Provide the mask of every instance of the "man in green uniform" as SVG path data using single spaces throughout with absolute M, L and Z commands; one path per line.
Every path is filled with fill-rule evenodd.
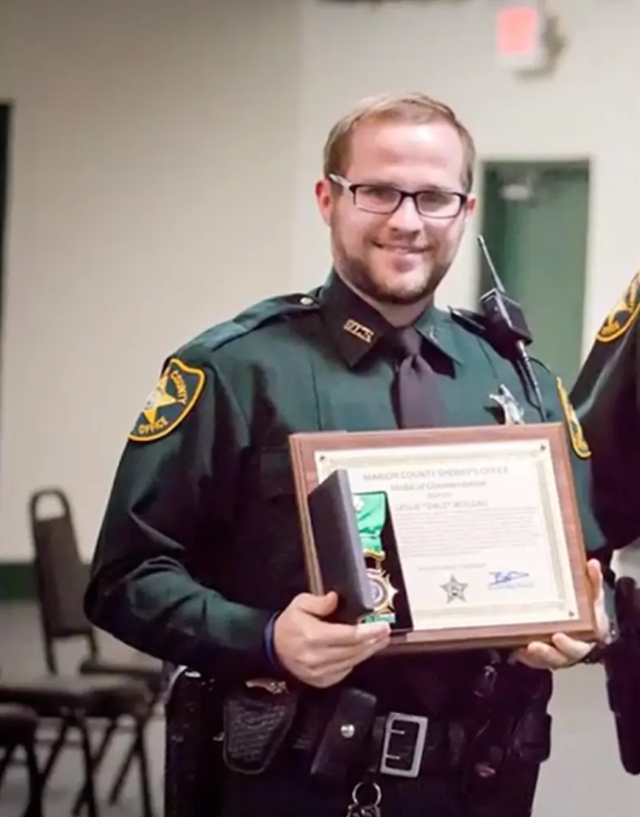
M 570 395 L 592 452 L 592 503 L 596 517 L 612 549 L 620 549 L 640 541 L 640 420 L 640 322 L 640 272 L 638 270 L 602 323 Z M 609 705 L 614 716 L 621 761 L 624 768 L 630 774 L 640 774 L 640 592 L 634 579 L 624 575 L 616 582 L 614 595 L 617 636 L 600 657 L 606 672 Z
M 544 402 L 540 408 L 514 360 L 495 347 L 481 319 L 435 308 L 434 293 L 453 261 L 476 200 L 471 194 L 475 151 L 471 137 L 449 108 L 420 94 L 367 98 L 332 128 L 325 147 L 323 176 L 315 188 L 319 210 L 330 231 L 334 266 L 326 282 L 312 292 L 272 298 L 201 334 L 166 358 L 158 384 L 129 434 L 100 533 L 85 605 L 90 620 L 119 639 L 184 670 L 175 683 L 187 685 L 195 674 L 211 685 L 208 700 L 225 701 L 223 717 L 215 717 L 216 705 L 200 709 L 200 737 L 190 736 L 204 773 L 190 769 L 186 786 L 169 807 L 182 817 L 218 813 L 228 817 L 427 815 L 431 817 L 523 817 L 530 814 L 539 765 L 548 756 L 550 671 L 582 661 L 592 647 L 559 633 L 550 644 L 535 643 L 515 653 L 475 650 L 429 658 L 384 656 L 391 629 L 387 621 L 346 625 L 328 620 L 338 603 L 334 593 L 314 597 L 308 593 L 288 443 L 292 431 L 375 430 L 421 425 L 466 426 L 504 422 L 504 415 L 492 395 L 510 395 L 524 422 L 566 421 L 585 538 L 592 558 L 588 565 L 601 637 L 607 630 L 600 564 L 608 564 L 610 551 L 588 504 L 589 452 L 563 386 L 540 362 L 533 363 Z M 429 379 L 429 386 L 412 406 L 397 393 L 399 376 Z M 169 768 L 170 787 L 179 787 L 178 772 Z
M 592 462 L 594 493 L 594 507 L 607 539 L 617 549 L 640 539 L 640 378 L 640 270 L 629 283 L 598 331 L 591 349 L 572 390 L 572 401 L 581 419 L 585 434 L 594 455 Z

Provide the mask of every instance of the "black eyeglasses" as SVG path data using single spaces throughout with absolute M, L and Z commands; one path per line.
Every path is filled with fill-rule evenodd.
M 457 217 L 470 197 L 466 194 L 438 189 L 427 189 L 415 192 L 404 191 L 388 185 L 353 183 L 337 174 L 329 174 L 329 179 L 351 193 L 355 206 L 364 211 L 376 214 L 391 214 L 397 210 L 406 198 L 412 199 L 418 212 L 425 217 L 440 219 L 451 219 Z

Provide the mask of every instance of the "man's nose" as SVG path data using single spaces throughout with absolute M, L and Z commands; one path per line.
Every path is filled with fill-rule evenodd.
M 417 209 L 415 201 L 407 196 L 395 211 L 389 217 L 389 224 L 400 229 L 415 231 L 421 229 L 423 225 L 423 221 Z

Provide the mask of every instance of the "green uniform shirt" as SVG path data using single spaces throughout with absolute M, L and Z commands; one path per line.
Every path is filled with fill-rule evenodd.
M 166 362 L 158 386 L 135 423 L 120 462 L 97 544 L 86 601 L 87 613 L 94 623 L 123 641 L 153 656 L 207 673 L 226 671 L 251 676 L 272 672 L 263 634 L 272 614 L 286 606 L 296 594 L 307 589 L 288 441 L 291 432 L 327 430 L 372 430 L 397 428 L 391 397 L 395 364 L 380 341 L 389 327 L 379 314 L 354 295 L 333 272 L 324 286 L 306 295 L 294 295 L 265 301 L 190 341 Z M 441 396 L 450 426 L 502 423 L 501 411 L 490 396 L 505 385 L 523 409 L 525 422 L 539 422 L 539 416 L 514 367 L 483 338 L 483 329 L 451 313 L 431 308 L 416 322 L 440 374 Z M 588 497 L 589 455 L 556 379 L 544 366 L 534 363 L 549 421 L 571 418 L 572 459 L 588 551 L 606 553 L 603 537 L 591 513 Z
M 593 457 L 592 461 L 594 492 L 594 506 L 598 519 L 612 546 L 618 548 L 640 538 L 640 272 L 638 272 L 601 326 L 571 394 L 572 401 L 581 420 Z

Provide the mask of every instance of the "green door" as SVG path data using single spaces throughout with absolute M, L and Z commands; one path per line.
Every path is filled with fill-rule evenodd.
M 483 233 L 498 272 L 509 295 L 522 305 L 533 337 L 530 354 L 541 359 L 571 387 L 580 367 L 581 359 L 588 220 L 589 168 L 587 163 L 505 163 L 485 164 Z M 493 285 L 485 264 L 482 264 L 481 292 Z

